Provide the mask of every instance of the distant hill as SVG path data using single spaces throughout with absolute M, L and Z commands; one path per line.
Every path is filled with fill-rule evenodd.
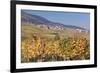
M 86 29 L 81 27 L 70 25 L 66 25 L 59 23 L 50 21 L 45 18 L 41 16 L 30 14 L 23 11 L 21 11 L 21 19 L 22 23 L 24 23 L 35 24 L 37 27 L 37 25 L 41 27 L 44 27 L 50 29 L 62 29 L 66 28 L 77 29 L 84 31 L 88 31 Z

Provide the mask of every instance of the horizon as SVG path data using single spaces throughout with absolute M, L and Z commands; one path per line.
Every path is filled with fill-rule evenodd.
M 21 10 L 29 14 L 33 15 L 37 15 L 42 17 L 52 22 L 61 23 L 61 24 L 74 26 L 84 28 L 88 30 L 90 30 L 90 13 L 86 13 L 80 12 L 82 13 L 78 12 L 68 12 L 54 11 L 47 11 L 33 10 Z

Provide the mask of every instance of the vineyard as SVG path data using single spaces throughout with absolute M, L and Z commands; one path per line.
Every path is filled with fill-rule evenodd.
M 33 34 L 35 33 L 30 33 L 32 34 L 31 37 L 24 38 L 24 40 L 22 37 L 21 48 L 21 61 L 22 63 L 31 62 L 41 62 L 56 61 L 61 61 L 76 60 L 83 60 L 90 59 L 90 47 L 89 43 L 90 44 L 89 40 L 85 37 L 79 36 L 68 37 L 64 38 L 64 36 L 62 39 L 60 35 L 56 34 L 57 35 L 52 37 L 54 38 L 48 38 L 46 35 L 45 37 L 41 35 L 40 35 L 37 33 Z

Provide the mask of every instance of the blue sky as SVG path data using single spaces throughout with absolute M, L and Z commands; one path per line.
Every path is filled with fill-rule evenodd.
M 78 12 L 63 12 L 49 11 L 44 11 L 30 10 L 23 10 L 23 11 L 34 15 L 38 15 L 43 17 L 49 20 L 50 21 L 61 23 L 65 25 L 72 25 L 80 27 L 83 27 L 89 30 L 90 28 L 90 13 L 86 13 L 80 12 L 82 13 Z

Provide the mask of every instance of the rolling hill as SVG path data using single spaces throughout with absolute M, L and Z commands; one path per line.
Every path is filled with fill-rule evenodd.
M 70 25 L 65 25 L 61 23 L 54 22 L 50 21 L 45 18 L 41 16 L 30 14 L 23 11 L 21 13 L 21 19 L 22 23 L 35 24 L 37 27 L 37 25 L 42 27 L 54 29 L 63 29 L 67 28 L 74 29 L 78 29 L 82 31 L 89 31 L 84 28 L 76 26 Z

